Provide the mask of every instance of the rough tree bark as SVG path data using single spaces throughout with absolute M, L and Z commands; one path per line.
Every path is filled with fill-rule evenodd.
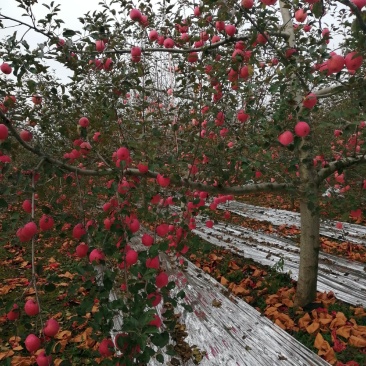
M 308 141 L 303 141 L 299 148 L 299 154 L 300 162 L 299 166 L 301 183 L 300 188 L 300 207 L 301 225 L 300 248 L 300 255 L 299 274 L 295 299 L 295 305 L 300 306 L 304 306 L 314 301 L 316 297 L 318 269 L 319 253 L 320 245 L 319 240 L 320 220 L 319 209 L 318 186 L 316 181 L 317 175 L 312 162 L 311 151 Z

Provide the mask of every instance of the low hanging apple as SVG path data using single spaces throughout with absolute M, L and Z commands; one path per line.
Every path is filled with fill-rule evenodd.
M 55 319 L 51 318 L 48 320 L 47 320 L 43 329 L 43 332 L 46 336 L 50 337 L 54 337 L 58 332 L 60 328 L 60 326 L 58 322 Z
M 25 312 L 28 316 L 34 316 L 38 314 L 39 314 L 39 306 L 35 300 L 29 299 L 25 304 L 24 308 Z
M 28 352 L 32 353 L 38 350 L 41 346 L 41 341 L 37 336 L 33 334 L 29 334 L 26 338 L 24 344 L 25 342 L 25 346 L 28 351 Z

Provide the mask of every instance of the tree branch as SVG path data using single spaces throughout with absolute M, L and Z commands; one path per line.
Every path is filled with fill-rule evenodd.
M 358 21 L 360 27 L 365 34 L 366 34 L 366 24 L 363 19 L 362 14 L 362 13 L 358 7 L 352 2 L 348 0 L 337 0 L 337 1 L 350 8 L 355 15 Z
M 313 91 L 314 94 L 319 98 L 325 98 L 342 92 L 346 90 L 348 88 L 342 85 L 338 85 L 338 86 L 324 88 L 317 91 Z
M 361 155 L 354 157 L 349 157 L 336 161 L 330 163 L 329 166 L 320 170 L 319 171 L 317 175 L 316 182 L 318 185 L 325 179 L 331 175 L 335 172 L 340 169 L 348 168 L 355 165 L 362 164 L 366 164 L 366 155 L 364 154 L 365 155 Z
M 269 191 L 283 191 L 293 189 L 296 187 L 291 184 L 271 183 L 251 184 L 240 186 L 227 187 L 219 186 L 208 186 L 198 182 L 194 182 L 187 179 L 172 179 L 172 186 L 185 187 L 199 190 L 211 193 L 224 194 L 241 195 L 251 193 Z M 97 170 L 83 169 L 67 164 L 44 153 L 36 149 L 21 139 L 15 128 L 12 125 L 10 121 L 0 109 L 0 117 L 11 132 L 14 137 L 25 149 L 42 158 L 46 161 L 59 167 L 71 172 L 86 176 L 105 176 L 117 173 L 115 169 Z M 138 169 L 128 168 L 123 172 L 128 176 L 136 176 L 152 178 L 156 178 L 159 172 L 149 171 L 146 173 L 141 173 Z

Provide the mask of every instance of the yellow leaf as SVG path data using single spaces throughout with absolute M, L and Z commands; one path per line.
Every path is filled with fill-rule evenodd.
M 306 329 L 309 334 L 313 334 L 314 333 L 320 328 L 320 324 L 317 322 L 313 322 L 313 323 L 306 327 Z
M 366 339 L 359 337 L 351 335 L 349 339 L 349 345 L 360 348 L 366 347 Z

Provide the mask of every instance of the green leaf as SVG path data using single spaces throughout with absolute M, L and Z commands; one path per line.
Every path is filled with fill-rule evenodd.
M 313 5 L 312 11 L 315 17 L 319 19 L 322 16 L 323 12 L 323 4 L 322 2 L 318 2 L 314 4 Z
M 8 207 L 8 203 L 3 199 L 1 197 L 0 202 L 0 208 L 7 208 Z
M 163 364 L 164 362 L 164 356 L 161 354 L 159 354 L 156 356 L 156 360 L 161 363 Z
M 75 35 L 76 33 L 76 32 L 70 29 L 65 29 L 63 33 L 63 36 L 66 37 L 71 37 Z
M 162 332 L 164 333 L 157 334 L 152 336 L 151 339 L 152 343 L 156 346 L 161 347 L 165 347 L 169 342 L 169 336 L 168 332 Z
M 53 292 L 56 288 L 55 284 L 51 283 L 47 283 L 49 284 L 46 284 L 44 288 L 46 292 Z

